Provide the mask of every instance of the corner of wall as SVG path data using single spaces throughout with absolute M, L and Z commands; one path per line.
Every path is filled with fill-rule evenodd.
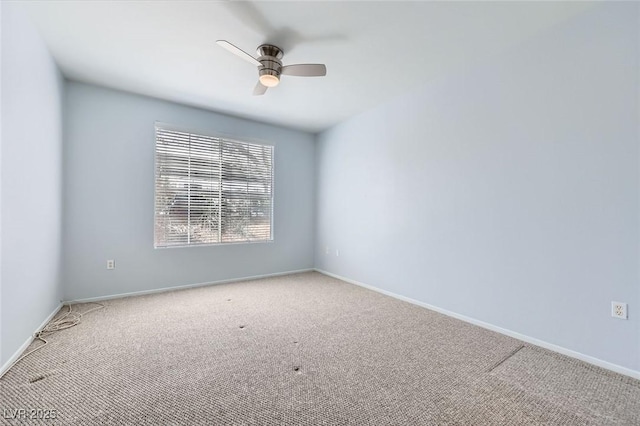
M 2 45 L 3 41 L 2 32 L 3 25 L 1 25 L 3 17 L 2 12 L 3 6 L 3 2 L 0 1 L 0 365 L 2 362 L 2 347 L 3 337 L 2 314 L 2 275 L 1 271 L 2 259 L 2 196 L 2 150 L 3 128 L 2 121 L 3 123 L 2 106 L 2 88 L 3 84 L 2 75 L 3 62 L 2 57 Z
M 52 56 L 24 7 L 16 2 L 2 2 L 1 98 L 2 144 L 1 171 L 0 218 L 2 255 L 0 261 L 2 298 L 0 302 L 2 318 L 0 364 L 4 364 L 23 348 L 25 341 L 51 312 L 57 309 L 63 292 L 60 274 L 61 230 L 59 225 L 61 216 L 62 156 L 63 121 L 62 112 L 64 79 Z M 29 301 L 28 309 L 19 301 Z

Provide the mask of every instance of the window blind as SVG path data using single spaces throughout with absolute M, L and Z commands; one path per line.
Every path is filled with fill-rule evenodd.
M 272 241 L 273 193 L 273 146 L 254 144 L 156 127 L 155 223 L 154 244 L 156 248 L 166 247 L 264 241 Z

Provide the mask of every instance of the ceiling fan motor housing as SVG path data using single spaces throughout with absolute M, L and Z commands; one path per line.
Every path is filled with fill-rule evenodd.
M 280 60 L 283 56 L 283 51 L 279 48 L 273 45 L 268 44 L 264 44 L 258 47 L 257 52 L 259 56 L 258 60 L 262 65 L 259 69 L 259 75 L 273 75 L 279 79 L 282 67 L 282 64 Z

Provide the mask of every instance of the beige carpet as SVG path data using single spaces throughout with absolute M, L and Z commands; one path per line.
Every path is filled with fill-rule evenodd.
M 116 425 L 345 425 L 515 425 L 538 424 L 561 425 L 640 425 L 640 382 L 636 381 L 421 308 L 314 272 L 107 301 L 104 309 L 88 314 L 79 325 L 51 336 L 48 346 L 19 362 L 0 381 L 0 413 L 22 408 L 56 410 L 57 420 L 35 421 L 0 419 L 5 424 Z M 76 305 L 74 309 L 87 311 L 92 305 Z

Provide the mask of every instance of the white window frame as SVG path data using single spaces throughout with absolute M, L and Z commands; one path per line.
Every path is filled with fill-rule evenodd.
M 275 193 L 274 189 L 275 177 L 275 146 L 267 142 L 246 138 L 240 139 L 219 133 L 205 132 L 192 129 L 187 129 L 166 123 L 156 122 L 154 133 L 154 217 L 153 223 L 154 229 L 154 249 L 219 246 L 223 245 L 269 243 L 274 242 L 274 203 Z M 159 162 L 158 135 L 159 131 L 180 133 L 198 137 L 216 139 L 219 143 L 238 144 L 249 147 L 265 147 L 271 149 L 271 160 L 269 212 L 269 238 L 226 241 L 222 241 L 222 206 L 219 202 L 218 230 L 219 236 L 218 241 L 212 242 L 192 242 L 190 238 L 191 232 L 190 224 L 188 227 L 187 243 L 159 243 L 157 236 L 158 204 L 158 194 Z M 229 182 L 222 179 L 222 158 L 220 158 L 220 182 Z M 218 193 L 221 201 L 222 197 L 222 183 L 218 187 Z M 191 196 L 189 192 L 189 201 Z

